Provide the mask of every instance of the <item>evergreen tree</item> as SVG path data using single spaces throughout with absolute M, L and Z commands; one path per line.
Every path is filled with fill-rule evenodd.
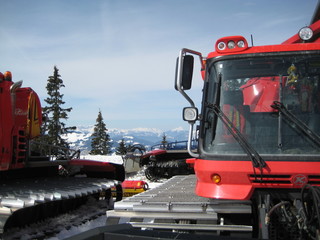
M 165 148 L 166 150 L 167 146 L 168 141 L 167 143 L 165 132 L 162 137 L 161 146 L 162 144 L 164 150 Z
M 48 77 L 47 83 L 46 90 L 47 88 L 48 97 L 44 100 L 47 104 L 47 106 L 43 108 L 43 112 L 47 117 L 47 123 L 43 130 L 44 133 L 46 133 L 45 140 L 41 140 L 51 145 L 69 148 L 67 141 L 62 138 L 61 136 L 70 132 L 76 129 L 76 127 L 66 127 L 66 124 L 62 121 L 68 119 L 68 114 L 73 108 L 61 108 L 66 103 L 62 100 L 64 95 L 60 93 L 61 88 L 65 86 L 59 74 L 59 70 L 55 65 L 53 75 Z
M 110 143 L 110 137 L 107 133 L 106 125 L 105 125 L 100 109 L 96 121 L 96 123 L 94 127 L 94 131 L 92 135 L 91 136 L 91 148 L 92 148 L 90 152 L 91 155 L 106 155 L 110 153 L 111 144 Z
M 126 146 L 125 141 L 124 143 L 124 139 L 122 139 L 119 144 L 119 145 L 116 149 L 116 154 L 119 155 L 123 155 L 127 154 L 128 150 L 129 147 L 130 149 L 130 146 Z

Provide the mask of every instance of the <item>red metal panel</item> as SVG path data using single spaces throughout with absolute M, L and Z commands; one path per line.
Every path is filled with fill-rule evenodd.
M 1 107 L 0 122 L 1 126 L 0 129 L 0 170 L 6 170 L 10 167 L 10 163 L 12 158 L 12 137 L 13 123 L 14 125 L 13 119 L 12 106 L 10 90 L 10 86 L 12 85 L 12 81 L 3 81 L 1 82 L 0 83 L 0 103 Z
M 231 161 L 195 159 L 195 170 L 197 178 L 196 193 L 200 196 L 210 198 L 227 199 L 249 200 L 255 188 L 301 188 L 304 184 L 311 183 L 315 185 L 320 185 L 319 162 L 285 161 L 269 161 L 266 168 L 262 169 L 262 175 L 259 168 L 255 168 L 255 173 L 250 161 Z M 219 174 L 221 178 L 221 183 L 215 184 L 211 179 L 213 174 Z

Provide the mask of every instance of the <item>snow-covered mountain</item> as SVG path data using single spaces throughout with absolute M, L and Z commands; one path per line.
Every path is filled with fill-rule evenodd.
M 108 129 L 107 133 L 110 135 L 113 150 L 117 147 L 119 143 L 123 138 L 127 145 L 140 144 L 144 145 L 148 149 L 152 146 L 161 143 L 165 134 L 167 142 L 180 141 L 187 140 L 188 136 L 188 131 L 181 127 L 167 131 L 163 131 L 159 129 L 153 128 L 145 128 L 123 129 Z M 67 135 L 66 138 L 70 144 L 70 147 L 74 149 L 80 149 L 83 154 L 87 153 L 91 148 L 90 146 L 91 142 L 90 138 L 93 132 L 94 126 L 78 126 L 76 131 Z

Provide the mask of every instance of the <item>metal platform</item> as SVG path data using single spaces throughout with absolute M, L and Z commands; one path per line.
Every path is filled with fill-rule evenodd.
M 130 223 L 134 228 L 148 229 L 184 231 L 213 231 L 219 234 L 222 231 L 247 232 L 252 233 L 252 225 L 231 224 L 228 216 L 233 216 L 230 218 L 240 218 L 240 223 L 242 217 L 251 216 L 251 201 L 216 200 L 199 197 L 194 194 L 194 188 L 196 179 L 194 174 L 186 176 L 176 176 L 168 180 L 161 185 L 155 188 L 115 203 L 114 210 L 107 212 L 107 225 L 112 225 L 126 223 Z

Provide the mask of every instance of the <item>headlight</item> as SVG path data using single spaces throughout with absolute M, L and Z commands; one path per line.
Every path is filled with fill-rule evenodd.
M 219 53 L 226 54 L 235 52 L 239 52 L 244 51 L 249 48 L 247 42 L 245 38 L 241 36 L 231 36 L 227 37 L 224 37 L 217 40 L 215 44 L 215 50 Z
M 198 112 L 197 108 L 193 107 L 187 107 L 183 109 L 183 120 L 190 122 L 193 122 L 197 120 L 198 118 Z
M 245 42 L 242 40 L 241 40 L 237 42 L 237 46 L 241 48 L 245 47 Z
M 236 45 L 234 41 L 229 41 L 228 44 L 228 48 L 231 49 L 235 48 Z
M 299 33 L 299 37 L 303 40 L 305 41 L 311 39 L 313 35 L 313 32 L 311 28 L 307 27 L 302 27 L 304 28 L 300 29 Z
M 226 48 L 226 44 L 224 42 L 220 42 L 220 44 L 219 42 L 217 46 L 218 48 L 218 49 L 222 51 L 223 50 Z

